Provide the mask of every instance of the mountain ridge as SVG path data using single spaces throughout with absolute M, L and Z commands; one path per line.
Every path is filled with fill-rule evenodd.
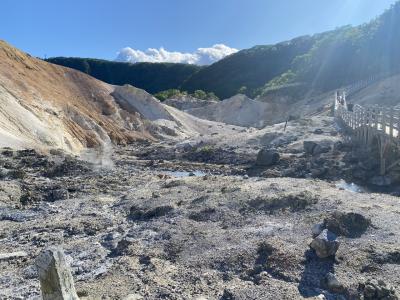
M 396 2 L 391 7 L 378 17 L 364 24 L 357 26 L 343 26 L 336 29 L 308 36 L 302 36 L 286 41 L 270 45 L 260 45 L 234 53 L 209 66 L 201 67 L 186 65 L 188 69 L 184 72 L 185 67 L 181 65 L 174 65 L 170 71 L 164 71 L 165 64 L 144 63 L 147 68 L 138 71 L 138 76 L 145 76 L 148 81 L 143 83 L 134 80 L 122 79 L 117 84 L 130 83 L 153 94 L 160 91 L 170 89 L 178 89 L 191 93 L 197 90 L 202 90 L 215 93 L 219 98 L 225 99 L 241 93 L 253 98 L 283 87 L 287 88 L 291 86 L 304 86 L 304 94 L 317 93 L 323 93 L 329 90 L 340 88 L 366 78 L 374 74 L 387 73 L 396 73 L 400 71 L 400 59 L 397 54 L 400 50 L 400 2 Z M 50 59 L 51 62 L 66 65 L 68 63 L 60 59 Z M 76 58 L 77 62 L 85 64 L 88 60 Z M 102 62 L 107 65 L 113 65 L 115 62 Z M 120 76 L 119 72 L 114 72 L 112 76 Z M 93 77 L 103 79 L 92 72 Z M 110 67 L 103 67 L 110 73 Z M 159 77 L 164 79 L 158 82 Z M 288 93 L 292 92 L 289 88 Z
M 70 57 L 55 57 L 46 59 L 47 62 L 75 69 L 94 77 L 109 84 L 120 85 L 128 84 L 145 90 L 150 93 L 154 94 L 162 91 L 179 87 L 184 81 L 194 73 L 203 68 L 203 67 L 195 65 L 178 63 L 157 63 L 145 62 L 135 63 L 111 61 L 100 59 Z

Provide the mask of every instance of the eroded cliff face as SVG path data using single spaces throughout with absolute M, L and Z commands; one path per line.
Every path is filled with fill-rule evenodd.
M 136 112 L 124 110 L 111 95 L 115 87 L 102 82 L 80 72 L 67 68 L 54 65 L 35 58 L 14 48 L 3 41 L 0 42 L 0 147 L 25 148 L 29 147 L 42 149 L 59 148 L 77 154 L 87 147 L 94 147 L 109 143 L 118 144 L 126 144 L 138 139 L 152 139 L 146 131 L 140 117 Z

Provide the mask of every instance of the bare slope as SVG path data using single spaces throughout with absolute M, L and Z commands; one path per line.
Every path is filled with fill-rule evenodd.
M 252 127 L 261 128 L 267 125 L 277 124 L 284 121 L 291 116 L 296 118 L 317 115 L 321 114 L 325 115 L 330 114 L 336 90 L 334 90 L 321 94 L 304 93 L 295 97 L 288 95 L 279 95 L 257 98 L 257 100 L 253 100 L 243 95 L 238 95 L 214 104 L 208 105 L 203 107 L 186 110 L 187 112 L 200 118 L 246 127 Z M 400 75 L 395 75 L 369 82 L 362 88 L 348 98 L 348 102 L 357 103 L 363 105 L 371 105 L 376 104 L 384 106 L 393 107 L 400 105 L 400 88 L 398 83 L 400 79 Z M 363 82 L 357 82 L 353 85 L 363 84 Z M 344 87 L 341 89 L 345 90 L 349 87 Z
M 212 132 L 220 132 L 231 129 L 215 122 L 207 121 L 185 113 L 164 104 L 145 91 L 128 85 L 122 86 L 113 86 L 95 79 L 83 73 L 68 68 L 57 66 L 35 58 L 16 49 L 1 41 L 0 50 L 0 147 L 47 149 L 52 148 L 60 148 L 70 152 L 78 154 L 87 148 L 105 146 L 109 149 L 111 144 L 125 144 L 138 139 L 171 139 L 180 140 Z
M 363 105 L 377 104 L 391 107 L 400 105 L 400 87 L 399 85 L 400 75 L 394 75 L 372 83 L 350 97 L 350 101 Z
M 3 41 L 0 42 L 0 146 L 5 146 L 21 148 L 31 147 L 38 148 L 60 148 L 72 152 L 77 153 L 86 147 L 91 147 L 111 142 L 118 143 L 126 143 L 138 138 L 149 137 L 142 128 L 140 120 L 137 115 L 122 110 L 111 95 L 114 87 L 97 80 L 80 72 L 67 68 L 54 65 L 35 58 L 12 47 Z
M 246 127 L 252 127 L 261 128 L 268 124 L 271 124 L 283 121 L 286 117 L 286 105 L 283 103 L 267 103 L 251 99 L 245 96 L 239 94 L 223 101 L 199 108 L 189 109 L 187 112 L 201 118 L 224 123 L 229 124 Z

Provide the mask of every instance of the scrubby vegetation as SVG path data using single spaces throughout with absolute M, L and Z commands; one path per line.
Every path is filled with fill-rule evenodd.
M 189 96 L 202 100 L 219 100 L 219 99 L 214 93 L 210 92 L 208 93 L 202 90 L 197 90 L 190 94 L 188 92 L 179 90 L 180 89 L 169 89 L 155 94 L 155 97 L 159 99 L 161 101 L 165 101 L 166 99 L 175 98 L 179 98 L 187 96 Z

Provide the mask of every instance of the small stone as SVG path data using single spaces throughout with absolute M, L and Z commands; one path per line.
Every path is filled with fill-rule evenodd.
M 279 153 L 277 151 L 269 149 L 261 149 L 258 153 L 256 161 L 256 165 L 261 166 L 270 166 L 274 165 L 279 161 L 280 157 Z
M 322 129 L 319 128 L 314 130 L 314 134 L 323 134 L 324 133 Z
M 336 277 L 333 273 L 328 273 L 325 277 L 324 279 L 324 283 L 326 287 L 330 292 L 335 293 L 340 293 L 344 291 L 344 287 L 343 286 Z
M 5 178 L 8 174 L 8 170 L 2 167 L 0 167 L 0 179 L 1 179 Z
M 315 178 L 323 175 L 327 172 L 327 169 L 323 167 L 321 168 L 314 168 L 310 170 L 311 172 L 311 176 Z
M 131 294 L 127 295 L 124 299 L 123 297 L 123 300 L 140 300 L 144 299 L 143 296 L 142 296 L 139 294 L 134 293 L 136 294 Z
M 339 247 L 340 243 L 337 239 L 336 235 L 326 229 L 324 229 L 312 242 L 310 245 L 315 251 L 318 257 L 321 258 L 326 258 L 335 255 Z
M 338 141 L 334 143 L 334 147 L 333 145 L 334 150 L 338 150 L 339 151 L 343 149 L 344 147 L 344 146 L 343 142 L 339 141 Z
M 45 198 L 46 201 L 51 202 L 56 202 L 54 201 L 69 199 L 69 193 L 67 189 L 60 188 L 62 189 L 58 189 L 50 190 L 47 194 Z
M 331 147 L 327 145 L 323 144 L 318 144 L 314 147 L 313 151 L 313 155 L 316 155 L 329 152 L 331 149 Z
M 78 292 L 77 290 L 77 295 L 80 297 L 88 297 L 89 295 L 88 291 L 86 290 L 79 290 Z
M 36 260 L 36 265 L 38 272 L 40 282 L 42 297 L 43 300 L 79 300 L 74 285 L 73 279 L 70 268 L 67 264 L 63 251 L 58 248 L 50 248 L 41 252 L 41 253 Z
M 167 181 L 162 187 L 164 188 L 168 188 L 177 187 L 183 184 L 183 181 L 181 180 L 169 180 L 171 181 Z
M 324 229 L 324 225 L 320 223 L 318 224 L 313 225 L 312 230 L 311 228 L 313 238 L 314 238 L 321 234 L 321 233 Z
M 376 299 L 376 291 L 375 287 L 371 284 L 367 284 L 364 289 L 364 297 L 367 299 Z

